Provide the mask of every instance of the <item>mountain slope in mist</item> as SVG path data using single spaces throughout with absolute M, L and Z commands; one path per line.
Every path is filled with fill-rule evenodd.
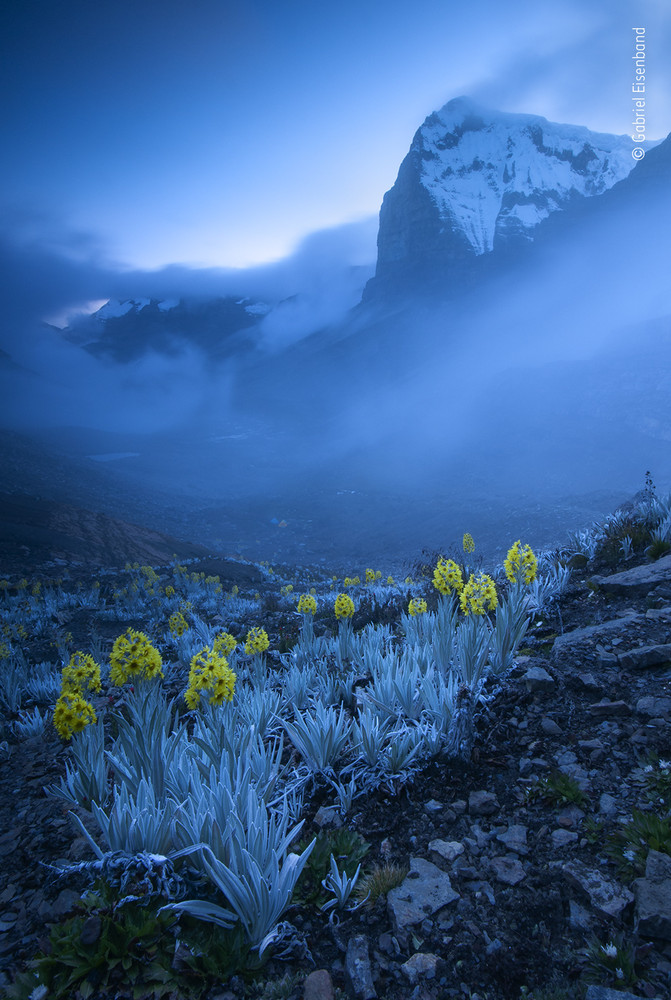
M 286 296 L 286 279 L 271 288 L 226 288 L 226 296 L 210 294 L 183 295 L 162 275 L 125 279 L 136 305 L 106 306 L 101 314 L 32 348 L 15 349 L 24 369 L 11 371 L 16 422 L 24 421 L 48 448 L 77 456 L 81 468 L 100 469 L 126 494 L 172 498 L 167 532 L 262 558 L 264 545 L 286 558 L 377 551 L 407 553 L 423 544 L 439 547 L 469 528 L 504 544 L 522 534 L 547 544 L 548 531 L 572 511 L 579 525 L 638 490 L 649 468 L 660 487 L 671 486 L 671 292 L 668 281 L 668 232 L 671 215 L 671 139 L 648 148 L 644 159 L 629 171 L 618 137 L 601 137 L 589 154 L 581 128 L 565 126 L 565 141 L 584 145 L 562 158 L 559 140 L 532 140 L 528 115 L 519 118 L 517 138 L 511 137 L 516 177 L 543 178 L 526 204 L 500 193 L 507 215 L 493 226 L 492 249 L 480 254 L 464 241 L 441 263 L 433 286 L 414 281 L 382 282 L 360 302 L 363 270 L 343 281 L 330 296 L 328 260 L 321 260 L 318 280 L 297 296 Z M 474 171 L 464 169 L 462 198 L 451 173 L 443 204 L 474 205 Z M 265 316 L 248 310 L 259 299 L 273 306 Z M 469 270 L 469 281 L 454 280 L 458 262 Z M 422 245 L 421 223 L 407 245 Z M 83 299 L 87 275 L 78 275 L 76 286 Z M 104 287 L 104 275 L 95 273 L 96 294 Z M 559 185 L 568 169 L 575 181 Z M 175 508 L 183 505 L 185 531 Z
M 406 293 L 433 285 L 436 292 L 453 295 L 457 286 L 477 281 L 479 275 L 491 269 L 491 261 L 476 259 L 511 250 L 535 237 L 538 226 L 553 213 L 569 208 L 579 200 L 598 196 L 629 175 L 635 165 L 630 137 L 595 133 L 581 126 L 552 123 L 539 116 L 504 113 L 483 108 L 467 98 L 457 98 L 429 116 L 417 131 L 394 185 L 385 195 L 380 213 L 376 275 L 367 288 L 367 297 Z

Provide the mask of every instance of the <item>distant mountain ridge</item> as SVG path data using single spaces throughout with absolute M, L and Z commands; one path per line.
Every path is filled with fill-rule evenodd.
M 475 266 L 475 258 L 513 250 L 534 239 L 539 226 L 554 213 L 569 210 L 581 201 L 601 195 L 629 176 L 636 165 L 631 138 L 593 132 L 581 126 L 555 124 L 539 116 L 486 110 L 463 96 L 449 102 L 439 111 L 429 115 L 416 134 L 393 187 L 386 194 L 381 208 L 376 276 L 367 286 L 366 298 L 396 290 L 402 292 L 417 281 L 462 279 L 466 270 L 479 274 L 491 267 L 487 261 Z M 646 150 L 657 144 L 648 142 Z

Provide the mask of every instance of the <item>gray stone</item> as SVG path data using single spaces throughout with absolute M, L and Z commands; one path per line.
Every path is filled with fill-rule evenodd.
M 435 839 L 429 843 L 429 850 L 433 852 L 446 861 L 451 862 L 455 860 L 455 858 L 464 853 L 465 848 L 462 843 L 455 841 L 447 841 L 439 839 Z
M 671 857 L 656 851 L 650 850 L 647 859 L 645 877 L 635 880 L 634 885 L 638 931 L 641 936 L 671 941 Z
M 601 690 L 601 685 L 597 682 L 592 673 L 588 673 L 579 673 L 577 678 L 581 686 L 587 690 Z M 608 654 L 613 660 L 617 659 L 611 654 Z
M 619 716 L 625 716 L 631 714 L 631 708 L 627 703 L 621 700 L 613 702 L 607 699 L 602 699 L 600 702 L 590 705 L 588 709 L 591 715 L 597 718 L 607 718 Z
M 646 668 L 653 667 L 671 662 L 671 644 L 656 645 L 640 647 L 625 652 L 618 655 L 619 664 L 623 669 L 641 670 Z
M 515 885 L 522 881 L 526 876 L 525 870 L 518 858 L 505 856 L 491 859 L 491 865 L 498 880 L 504 884 Z
M 553 736 L 559 736 L 562 734 L 562 730 L 558 724 L 552 719 L 546 717 L 541 720 L 541 729 L 546 735 Z
M 440 960 L 437 956 L 431 953 L 423 953 L 417 952 L 411 958 L 401 965 L 402 970 L 413 985 L 421 979 L 433 979 L 436 974 L 436 969 Z
M 411 871 L 402 884 L 389 892 L 387 896 L 387 906 L 389 917 L 402 944 L 406 944 L 409 939 L 409 928 L 421 923 L 426 917 L 459 898 L 459 894 L 452 888 L 449 876 L 434 864 L 421 858 L 412 858 L 410 863 Z
M 475 816 L 486 816 L 491 815 L 499 810 L 500 805 L 495 794 L 484 790 L 470 792 L 468 807 L 470 815 Z
M 435 814 L 441 811 L 444 807 L 443 803 L 440 802 L 434 799 L 431 799 L 425 803 L 424 808 L 427 813 L 431 814 Z
M 373 982 L 369 954 L 368 940 L 365 935 L 356 935 L 348 941 L 345 963 L 345 974 L 351 990 L 355 997 L 361 1000 L 374 1000 L 377 996 Z
M 597 870 L 593 870 L 580 861 L 570 861 L 562 867 L 568 881 L 582 891 L 588 896 L 593 909 L 605 917 L 618 917 L 634 903 L 634 896 L 628 889 L 608 878 Z
M 314 818 L 315 825 L 321 828 L 329 828 L 327 827 L 339 828 L 343 825 L 341 817 L 336 807 L 321 806 L 317 811 Z
M 594 576 L 590 582 L 603 591 L 611 594 L 628 596 L 639 595 L 644 596 L 657 585 L 671 582 L 671 555 L 667 555 L 650 564 L 644 564 L 625 571 L 607 576 Z
M 551 836 L 554 848 L 557 849 L 576 843 L 578 839 L 578 834 L 566 829 L 559 828 L 552 832 Z
M 590 985 L 587 990 L 585 1000 L 640 1000 L 640 997 L 629 992 L 617 990 L 602 986 L 594 985 Z M 651 1000 L 662 1000 L 658 997 Z
M 604 623 L 575 630 L 557 637 L 553 644 L 552 655 L 555 662 L 563 661 L 566 657 L 571 657 L 579 647 L 585 645 L 591 648 L 600 638 L 609 639 L 620 634 L 624 636 L 635 625 L 644 622 L 644 616 L 633 612 L 621 617 Z
M 536 666 L 528 669 L 523 678 L 525 684 L 528 692 L 533 693 L 548 693 L 554 691 L 556 684 L 554 679 L 544 668 Z
M 510 850 L 514 851 L 519 854 L 525 855 L 528 853 L 527 838 L 527 827 L 520 824 L 513 824 L 504 832 L 497 835 L 496 839 Z
M 585 815 L 584 811 L 574 804 L 569 804 L 558 812 L 556 817 L 558 825 L 565 828 L 571 828 L 575 827 L 584 819 Z
M 572 928 L 578 930 L 590 930 L 593 925 L 593 919 L 589 912 L 580 904 L 573 900 L 569 901 L 569 923 Z
M 334 990 L 330 974 L 327 970 L 322 969 L 311 972 L 305 979 L 303 989 L 303 1000 L 333 1000 L 334 996 Z
M 599 813 L 607 817 L 614 817 L 618 814 L 619 810 L 617 801 L 614 797 L 607 793 L 603 793 L 600 797 L 599 804 Z
M 636 704 L 636 710 L 637 714 L 650 718 L 654 718 L 659 717 L 667 719 L 671 713 L 671 699 L 666 697 L 657 697 L 651 695 L 640 698 Z

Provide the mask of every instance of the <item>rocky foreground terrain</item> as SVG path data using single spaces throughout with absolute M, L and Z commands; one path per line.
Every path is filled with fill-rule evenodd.
M 408 786 L 356 800 L 343 825 L 370 845 L 361 864 L 365 872 L 397 866 L 407 873 L 394 889 L 331 921 L 314 906 L 294 905 L 284 916 L 293 926 L 293 945 L 282 960 L 275 954 L 253 981 L 238 974 L 195 994 L 211 1000 L 238 1000 L 244 996 L 328 1000 L 335 996 L 423 1000 L 462 998 L 489 1000 L 584 998 L 602 1000 L 671 996 L 671 557 L 598 575 L 577 570 L 567 592 L 530 631 L 514 672 L 501 684 L 491 685 L 478 715 L 471 761 L 437 760 Z M 44 796 L 43 787 L 63 775 L 67 751 L 50 730 L 43 738 L 9 741 L 0 777 L 0 984 L 12 994 L 9 983 L 41 949 L 49 951 L 49 929 L 77 913 L 82 884 L 56 879 L 46 863 L 92 858 L 85 839 L 75 836 L 62 802 Z M 311 836 L 344 823 L 326 793 L 313 799 L 303 834 Z M 142 994 L 117 985 L 113 991 L 76 992 L 74 996 L 187 996 L 178 990 Z M 80 615 L 68 625 L 85 636 L 90 626 Z M 180 968 L 177 943 L 173 968 Z

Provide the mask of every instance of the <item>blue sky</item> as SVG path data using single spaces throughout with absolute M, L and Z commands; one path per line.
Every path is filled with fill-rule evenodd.
M 4 155 L 0 170 L 0 209 L 7 225 L 44 244 L 66 240 L 68 254 L 95 256 L 128 268 L 155 268 L 174 262 L 195 266 L 244 267 L 286 256 L 310 233 L 375 216 L 417 128 L 429 112 L 462 93 L 501 110 L 527 112 L 621 134 L 630 131 L 633 27 L 646 27 L 648 138 L 660 138 L 671 129 L 671 16 L 667 0 L 533 0 L 402 0 L 338 0 L 189 0 L 5 0 L 0 20 Z M 368 225 L 359 256 L 373 255 L 373 227 Z

